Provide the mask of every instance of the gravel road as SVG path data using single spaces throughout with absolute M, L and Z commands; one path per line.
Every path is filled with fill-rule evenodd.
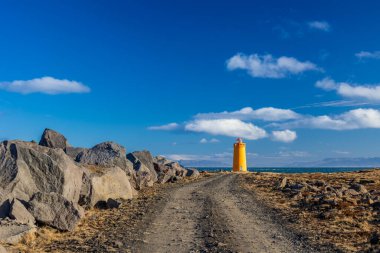
M 298 236 L 289 229 L 289 221 L 284 220 L 270 208 L 266 207 L 256 196 L 254 192 L 245 190 L 239 186 L 239 174 L 217 174 L 190 182 L 179 182 L 175 184 L 157 185 L 147 188 L 140 192 L 139 197 L 124 203 L 121 208 L 105 210 L 93 210 L 81 222 L 76 230 L 72 232 L 62 233 L 49 229 L 39 232 L 36 240 L 32 243 L 18 251 L 39 252 L 128 252 L 147 253 L 216 252 L 327 252 L 328 250 L 311 248 L 302 236 Z
M 237 185 L 238 174 L 224 174 L 211 177 L 204 180 L 195 182 L 173 189 L 165 193 L 162 199 L 160 208 L 151 214 L 150 221 L 143 234 L 143 239 L 133 245 L 132 251 L 139 252 L 272 252 L 314 252 L 308 245 L 291 232 L 287 230 L 271 211 L 257 202 L 253 194 L 242 189 Z

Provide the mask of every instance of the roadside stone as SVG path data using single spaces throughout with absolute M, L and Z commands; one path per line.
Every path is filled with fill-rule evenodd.
M 344 190 L 344 195 L 355 196 L 360 195 L 360 193 L 353 189 L 349 189 L 345 191 Z
M 200 176 L 200 174 L 198 170 L 194 168 L 191 168 L 187 169 L 186 177 L 196 178 Z
M 344 197 L 343 200 L 353 205 L 354 206 L 358 205 L 357 204 L 357 200 L 355 199 L 349 198 L 351 197 Z
M 303 184 L 299 183 L 294 183 L 296 184 L 292 184 L 288 187 L 290 187 L 290 189 L 295 190 L 300 190 L 304 188 L 305 186 Z
M 376 181 L 375 180 L 367 179 L 360 179 L 359 182 L 361 184 L 374 184 Z
M 42 193 L 40 192 L 35 194 L 29 203 L 28 211 L 31 213 L 38 222 L 51 226 L 63 231 L 72 231 L 81 217 L 81 211 L 73 203 L 62 196 L 54 192 L 50 193 Z
M 115 199 L 109 198 L 107 201 L 107 207 L 108 209 L 119 208 L 122 204 L 121 202 Z
M 94 165 L 100 167 L 108 168 L 116 166 L 120 168 L 130 177 L 129 180 L 132 186 L 137 190 L 136 174 L 132 164 L 126 157 L 126 151 L 124 147 L 116 143 L 112 142 L 105 142 L 98 144 L 89 149 L 85 149 L 76 156 L 76 162 L 86 165 Z
M 369 192 L 367 190 L 363 185 L 356 183 L 354 185 L 353 183 L 350 187 L 350 189 L 353 189 L 360 194 L 364 194 Z
M 277 182 L 275 187 L 278 189 L 282 189 L 286 187 L 287 183 L 287 179 L 288 178 L 284 177 L 282 178 Z
M 321 187 L 326 186 L 326 182 L 322 180 L 316 180 L 314 184 L 318 187 Z
M 133 166 L 133 170 L 135 171 L 136 179 L 136 189 L 140 190 L 144 188 L 153 186 L 153 185 L 156 179 L 157 182 L 157 174 L 156 172 L 152 173 L 152 171 L 141 162 L 133 153 L 129 153 L 126 157 L 131 162 Z
M 370 244 L 375 245 L 380 243 L 380 237 L 378 233 L 379 232 L 375 232 L 373 233 L 372 233 L 369 240 Z
M 18 220 L 16 221 L 25 224 L 34 225 L 35 223 L 35 219 L 21 202 L 17 199 L 13 199 L 11 203 L 11 206 L 9 216 L 11 219 Z
M 0 243 L 5 243 L 14 245 L 18 243 L 27 235 L 36 232 L 36 228 L 35 227 L 28 224 L 22 224 L 14 220 L 11 220 L 7 218 L 5 219 L 0 220 Z
M 153 182 L 157 182 L 157 174 L 154 167 L 154 160 L 150 152 L 146 150 L 142 150 L 144 151 L 137 151 L 130 153 L 134 156 L 143 164 L 149 169 Z M 128 154 L 127 157 L 130 156 L 130 154 Z
M 373 203 L 372 206 L 375 210 L 380 210 L 380 201 L 377 201 Z
M 333 219 L 336 215 L 337 214 L 336 210 L 330 210 L 328 211 L 322 212 L 318 214 L 318 218 L 321 219 L 325 220 L 329 219 Z
M 87 189 L 83 189 L 83 194 L 89 194 L 86 196 L 82 196 L 83 204 L 87 205 L 91 207 L 95 206 L 99 202 L 107 202 L 108 199 L 123 199 L 125 200 L 133 198 L 133 190 L 128 177 L 123 170 L 118 167 L 107 168 L 103 168 L 99 167 L 97 172 L 86 172 L 89 178 L 84 180 L 89 181 L 85 184 L 88 184 Z
M 5 141 L 0 143 L 0 156 L 1 160 L 0 167 L 0 184 L 2 188 L 0 196 L 0 205 L 9 199 L 17 198 L 22 201 L 28 202 L 33 195 L 38 192 L 55 192 L 62 195 L 67 199 L 74 202 L 78 202 L 82 181 L 83 170 L 69 157 L 60 148 L 52 149 L 28 142 L 18 141 Z

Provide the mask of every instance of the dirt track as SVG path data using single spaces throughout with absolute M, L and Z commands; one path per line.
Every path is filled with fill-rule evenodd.
M 47 228 L 38 233 L 36 240 L 17 249 L 18 251 L 39 252 L 147 252 L 269 252 L 317 252 L 304 241 L 303 236 L 298 236 L 288 229 L 287 222 L 282 220 L 272 209 L 264 206 L 255 196 L 254 192 L 245 190 L 239 186 L 239 174 L 218 174 L 190 182 L 182 182 L 170 185 L 159 185 L 143 190 L 138 198 L 128 201 L 119 209 L 103 210 L 92 210 L 74 232 L 62 233 Z M 320 250 L 324 252 L 329 250 Z
M 161 200 L 166 203 L 161 206 L 161 210 L 156 210 L 150 220 L 150 224 L 143 233 L 143 240 L 133 246 L 131 251 L 140 252 L 312 252 L 312 249 L 281 225 L 281 222 L 274 217 L 271 211 L 256 202 L 254 196 L 240 188 L 237 183 L 238 174 L 226 174 L 212 177 L 202 181 L 194 182 L 172 190 Z

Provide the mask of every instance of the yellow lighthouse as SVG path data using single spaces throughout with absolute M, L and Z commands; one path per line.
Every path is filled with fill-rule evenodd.
M 234 142 L 234 146 L 233 165 L 233 172 L 247 172 L 246 157 L 246 145 L 241 138 L 238 138 L 236 142 L 235 144 Z

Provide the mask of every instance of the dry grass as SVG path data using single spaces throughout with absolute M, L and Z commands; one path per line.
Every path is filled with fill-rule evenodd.
M 310 198 L 317 197 L 327 192 L 301 192 L 300 198 L 295 197 L 288 193 L 275 187 L 281 178 L 286 177 L 288 182 L 297 183 L 303 183 L 307 182 L 311 184 L 319 181 L 323 181 L 328 185 L 336 189 L 349 186 L 354 183 L 362 183 L 370 193 L 371 198 L 377 200 L 380 196 L 380 170 L 369 170 L 371 171 L 336 173 L 285 174 L 267 173 L 254 173 L 243 175 L 240 178 L 242 186 L 247 189 L 254 191 L 256 195 L 268 205 L 274 208 L 280 214 L 291 222 L 292 226 L 296 231 L 300 231 L 309 238 L 312 243 L 318 244 L 333 245 L 338 249 L 344 252 L 377 252 L 379 245 L 374 245 L 369 243 L 371 237 L 375 234 L 380 232 L 380 212 L 367 203 L 361 200 L 362 196 L 352 197 L 356 203 L 350 202 L 353 199 L 337 198 L 339 203 L 335 206 L 324 204 L 306 205 L 302 204 L 305 198 Z M 328 218 L 320 214 L 329 214 Z

